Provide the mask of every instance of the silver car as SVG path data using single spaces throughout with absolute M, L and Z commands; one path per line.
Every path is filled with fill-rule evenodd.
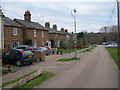
M 106 48 L 117 48 L 118 46 L 118 44 L 117 43 L 113 43 L 108 45 L 107 44 Z
M 51 50 L 45 47 L 36 47 L 35 50 L 35 52 L 45 52 L 46 56 L 47 55 L 51 54 Z

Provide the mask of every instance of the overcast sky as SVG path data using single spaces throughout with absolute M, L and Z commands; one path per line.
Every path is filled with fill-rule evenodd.
M 48 0 L 27 0 L 19 0 L 21 1 L 13 0 L 4 0 L 0 3 L 2 6 L 2 10 L 3 8 L 4 15 L 12 19 L 17 18 L 17 19 L 21 19 L 25 18 L 23 17 L 26 10 L 29 10 L 31 13 L 32 17 L 32 21 L 37 22 L 44 26 L 45 22 L 50 22 L 51 28 L 53 24 L 57 24 L 58 30 L 60 30 L 60 28 L 64 28 L 69 30 L 69 32 L 74 32 L 74 27 L 73 20 L 74 20 L 72 16 L 71 15 L 71 10 L 75 9 L 74 8 L 78 11 L 77 12 L 72 14 L 75 15 L 77 23 L 77 32 L 85 31 L 90 32 L 99 32 L 100 28 L 103 26 L 104 26 L 108 25 L 114 5 L 116 0 L 57 0 L 49 0 L 49 3 Z M 116 8 L 115 6 L 115 11 L 109 25 L 115 25 L 116 23 Z

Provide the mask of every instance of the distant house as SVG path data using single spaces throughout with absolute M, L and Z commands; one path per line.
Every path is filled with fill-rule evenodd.
M 61 47 L 59 46 L 66 47 L 72 47 L 73 45 L 73 35 L 69 33 L 68 32 L 67 28 L 64 32 L 64 28 L 60 29 L 62 30 L 60 31 L 57 30 L 57 26 L 55 23 L 52 28 L 50 28 L 50 24 L 51 23 L 47 22 L 45 24 L 45 27 L 49 29 L 49 39 L 51 42 L 51 46 L 52 48 L 57 47 Z M 71 45 L 68 45 L 68 43 L 69 43 Z M 68 42 L 72 42 L 70 43 Z
M 63 41 L 62 46 L 66 48 L 73 48 L 74 46 L 74 39 L 72 38 L 74 38 L 73 34 L 69 33 L 68 30 L 68 29 L 61 28 L 61 31 L 58 31 L 64 34 L 64 37 L 63 35 L 61 36 L 60 34 L 60 36 Z
M 24 44 L 23 43 L 23 27 L 19 24 L 7 17 L 4 17 L 4 44 L 5 50 L 9 50 L 10 48 L 14 48 L 16 46 Z
M 47 22 L 45 23 L 45 27 L 49 29 L 49 39 L 51 42 L 51 46 L 52 48 L 59 47 L 60 47 L 60 45 L 62 37 L 60 37 L 60 35 L 63 36 L 65 34 L 60 32 L 57 30 L 57 25 L 53 25 L 52 29 L 51 27 L 50 29 L 50 24 L 51 23 Z M 63 37 L 63 39 L 64 39 L 64 38 Z
M 48 34 L 49 30 L 48 29 L 44 27 L 40 24 L 36 22 L 32 22 L 31 20 L 31 16 L 30 11 L 27 10 L 24 15 L 24 20 L 16 19 L 13 20 L 23 26 L 23 44 L 28 45 L 32 45 L 36 47 L 42 46 L 43 45 L 47 45 L 49 41 L 49 32 Z

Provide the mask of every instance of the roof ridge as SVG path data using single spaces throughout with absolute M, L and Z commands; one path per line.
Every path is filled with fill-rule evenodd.
M 34 23 L 38 24 L 42 26 L 39 22 L 37 22 L 31 21 L 31 22 L 23 20 L 24 19 L 18 19 L 14 18 L 15 20 L 19 20 L 29 23 Z

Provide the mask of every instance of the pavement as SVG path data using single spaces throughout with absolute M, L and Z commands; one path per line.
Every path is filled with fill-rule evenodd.
M 77 61 L 71 61 L 67 62 L 69 61 L 63 62 L 55 62 L 59 59 L 66 58 L 72 58 L 74 57 L 74 53 L 66 53 L 62 55 L 49 55 L 45 57 L 45 59 L 46 57 L 45 62 L 35 62 L 31 65 L 23 66 L 21 67 L 13 66 L 12 69 L 13 70 L 18 72 L 8 74 L 3 76 L 2 79 L 3 84 L 5 82 L 7 82 L 12 80 L 16 80 L 15 79 L 25 75 L 31 72 L 36 70 L 49 71 L 54 73 L 55 74 L 59 72 L 63 71 L 70 67 L 72 67 L 70 66 L 76 63 L 80 61 L 79 60 Z M 87 53 L 80 53 L 79 57 L 87 55 Z
M 77 63 L 73 65 L 69 68 L 61 73 L 60 73 L 46 81 L 42 84 L 37 86 L 36 88 L 118 88 L 118 69 L 113 61 L 113 60 L 110 55 L 108 51 L 103 47 L 105 46 L 99 46 L 96 48 L 91 52 L 86 55 L 87 56 L 81 57 L 81 58 L 80 62 L 77 62 Z M 80 55 L 78 54 L 78 56 L 82 56 Z

